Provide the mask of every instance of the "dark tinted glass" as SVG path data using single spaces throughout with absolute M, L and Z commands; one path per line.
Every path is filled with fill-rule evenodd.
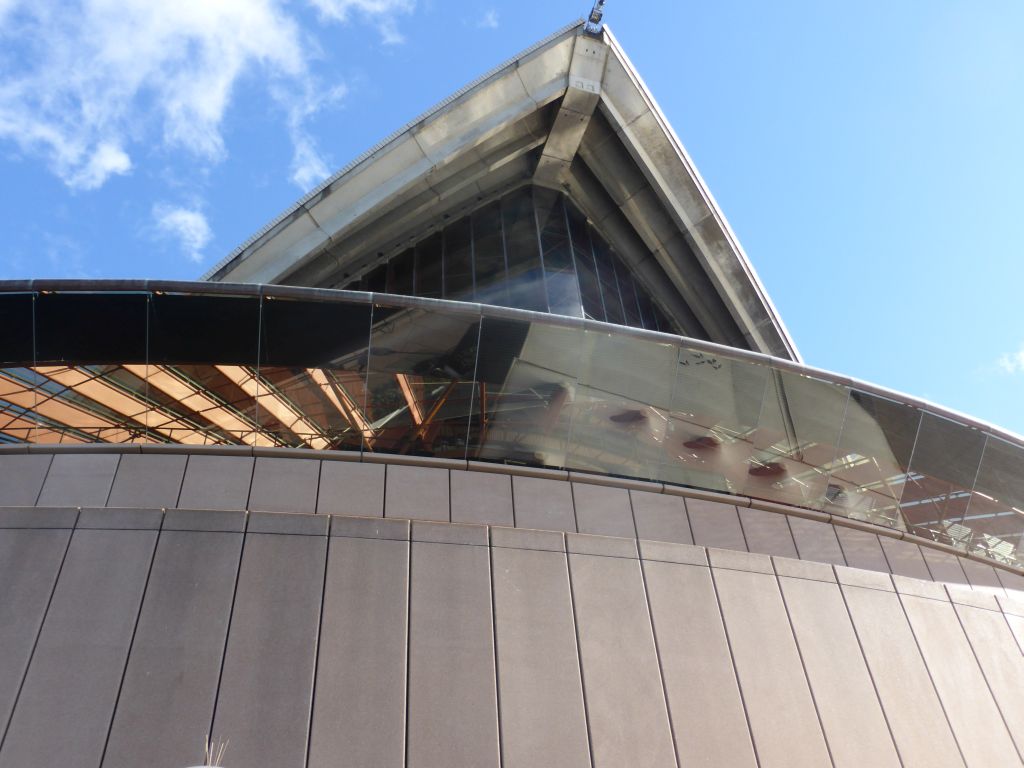
M 146 363 L 147 311 L 148 295 L 141 293 L 40 293 L 36 300 L 36 360 L 41 363 L 60 363 L 64 361 L 74 361 L 79 364 L 124 363 Z

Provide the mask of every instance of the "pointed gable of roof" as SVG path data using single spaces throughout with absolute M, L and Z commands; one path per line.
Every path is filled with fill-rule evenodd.
M 510 189 L 530 183 L 564 191 L 604 235 L 666 313 L 689 335 L 798 361 L 798 352 L 750 263 L 667 120 L 608 28 L 596 36 L 588 34 L 580 21 L 561 30 L 467 86 L 367 152 L 312 191 L 217 265 L 204 279 L 333 287 L 426 234 L 444 217 L 465 212 Z

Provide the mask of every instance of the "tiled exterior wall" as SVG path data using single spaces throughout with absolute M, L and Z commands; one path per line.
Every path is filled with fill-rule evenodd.
M 498 465 L 381 456 L 381 462 L 322 459 L 314 452 L 268 452 L 262 455 L 235 453 L 0 453 L 0 506 L 49 506 L 214 509 L 327 514 L 481 524 L 685 543 L 841 565 L 966 586 L 986 593 L 1024 592 L 1024 576 L 910 536 L 846 519 L 739 498 L 681 496 L 689 491 L 657 484 Z
M 1002 766 L 1019 765 L 1024 736 L 1024 601 L 856 568 L 694 545 L 558 532 L 408 520 L 259 512 L 35 507 L 0 509 L 0 746 L 0 766 L 181 767 L 199 762 L 204 736 L 231 740 L 225 765 L 252 768 L 399 766 L 506 768 L 617 766 Z M 623 498 L 613 493 L 594 508 L 618 521 Z M 656 524 L 659 506 L 644 502 L 640 521 Z M 755 529 L 763 540 L 778 544 L 770 523 Z

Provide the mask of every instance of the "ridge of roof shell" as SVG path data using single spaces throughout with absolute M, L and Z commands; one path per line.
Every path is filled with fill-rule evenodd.
M 563 28 L 470 83 L 345 166 L 263 228 L 203 276 L 205 280 L 333 286 L 341 275 L 364 268 L 368 260 L 428 234 L 440 218 L 518 184 L 530 183 L 564 191 L 611 241 L 630 267 L 656 292 L 654 298 L 676 319 L 685 334 L 800 362 L 801 357 L 754 269 L 675 133 L 609 28 L 591 36 L 579 20 Z

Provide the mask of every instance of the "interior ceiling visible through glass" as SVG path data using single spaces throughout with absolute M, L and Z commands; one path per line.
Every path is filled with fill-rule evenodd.
M 525 187 L 512 192 L 443 227 L 345 285 L 346 289 L 469 301 L 586 318 L 650 330 L 677 333 L 676 325 L 658 308 L 648 293 L 609 245 L 564 195 L 541 187 Z

